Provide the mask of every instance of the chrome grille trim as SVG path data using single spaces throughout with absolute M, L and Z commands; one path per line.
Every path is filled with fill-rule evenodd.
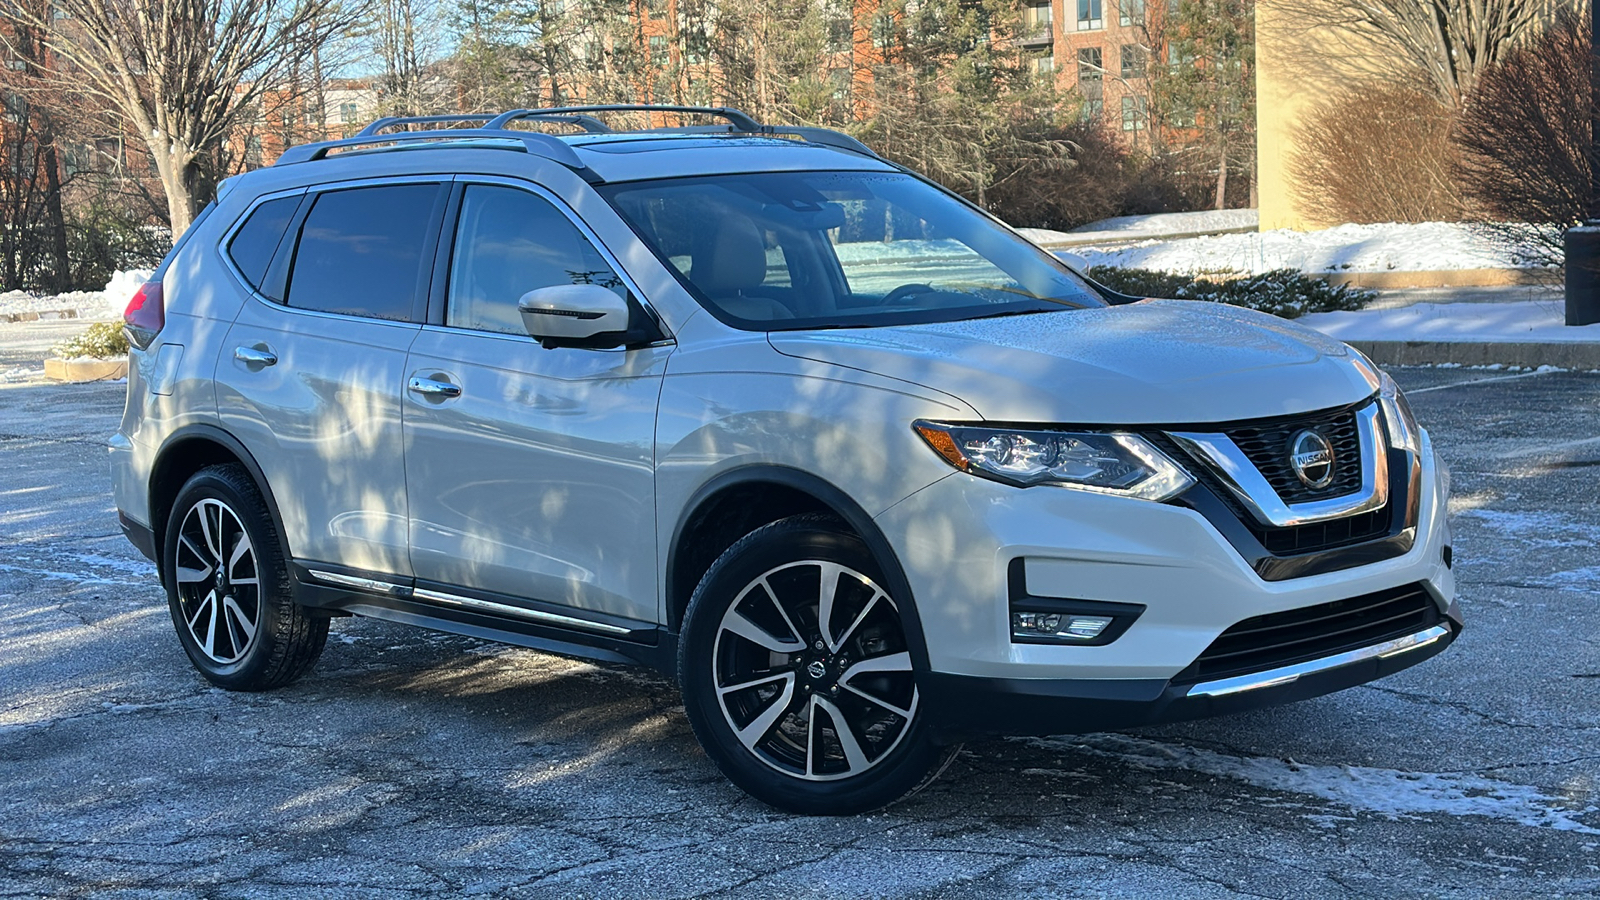
M 1369 512 L 1384 507 L 1389 501 L 1389 470 L 1384 438 L 1378 424 L 1378 404 L 1372 402 L 1355 413 L 1361 451 L 1361 488 L 1348 496 L 1291 505 L 1285 502 L 1250 460 L 1225 433 L 1168 432 L 1169 436 L 1198 462 L 1206 466 L 1261 524 L 1281 528 L 1307 524 Z

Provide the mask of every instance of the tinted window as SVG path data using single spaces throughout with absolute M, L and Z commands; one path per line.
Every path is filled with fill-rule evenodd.
M 523 335 L 527 334 L 516 305 L 523 294 L 539 288 L 573 284 L 599 284 L 627 297 L 621 280 L 573 223 L 549 202 L 523 190 L 474 184 L 465 190 L 455 239 L 446 324 L 456 327 Z
M 288 306 L 350 315 L 399 320 L 412 319 L 420 276 L 424 270 L 426 236 L 440 188 L 436 185 L 392 185 L 321 193 L 315 200 L 300 233 L 286 298 Z
M 301 198 L 296 196 L 268 201 L 256 207 L 230 241 L 227 252 L 241 274 L 251 286 L 259 290 L 266 271 Z
M 624 183 L 600 188 L 614 206 L 702 303 L 730 324 L 755 330 L 896 325 L 1048 312 L 1104 304 L 1097 295 L 1057 259 L 931 185 L 907 175 L 865 172 L 791 172 L 743 174 Z

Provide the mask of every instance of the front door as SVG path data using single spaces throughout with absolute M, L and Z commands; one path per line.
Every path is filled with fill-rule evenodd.
M 629 293 L 610 262 L 552 199 L 521 186 L 482 183 L 464 185 L 446 239 L 453 237 L 441 324 L 425 326 L 408 354 L 404 425 L 412 566 L 420 589 L 431 584 L 555 604 L 594 613 L 653 623 L 657 613 L 653 442 L 656 411 L 669 345 L 625 350 L 545 349 L 523 329 L 516 302 L 527 291 L 559 284 L 596 283 Z

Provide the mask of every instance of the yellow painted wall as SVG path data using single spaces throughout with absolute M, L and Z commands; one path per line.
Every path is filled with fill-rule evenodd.
M 1261 230 L 1284 228 L 1303 230 L 1320 226 L 1305 220 L 1295 203 L 1292 181 L 1288 171 L 1297 123 L 1331 92 L 1371 77 L 1371 66 L 1381 64 L 1382 52 L 1358 39 L 1290 26 L 1273 3 L 1291 3 L 1295 0 L 1259 0 L 1256 9 L 1256 51 L 1258 204 Z

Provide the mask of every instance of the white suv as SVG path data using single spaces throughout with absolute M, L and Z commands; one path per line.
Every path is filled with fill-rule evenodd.
M 729 124 L 615 133 L 599 120 L 617 107 L 517 110 L 486 121 L 382 120 L 354 138 L 292 149 L 275 166 L 231 179 L 127 309 L 133 361 L 125 418 L 112 446 L 116 503 L 127 536 L 158 564 L 178 636 L 199 671 L 230 690 L 275 688 L 308 671 L 322 649 L 330 616 L 360 614 L 608 662 L 639 661 L 677 678 L 695 734 L 729 779 L 786 810 L 837 813 L 873 809 L 917 788 L 964 736 L 1079 732 L 1194 717 L 1319 695 L 1391 673 L 1439 653 L 1457 635 L 1444 471 L 1393 382 L 1346 345 L 1268 315 L 1208 304 L 1126 298 L 1093 284 L 982 211 L 834 131 L 761 125 L 734 110 L 698 109 Z

